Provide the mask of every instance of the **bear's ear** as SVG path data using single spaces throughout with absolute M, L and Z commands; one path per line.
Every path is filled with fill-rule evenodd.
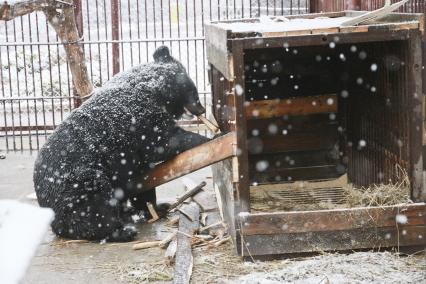
M 155 51 L 153 55 L 155 62 L 167 62 L 171 60 L 171 56 L 169 50 L 167 46 L 159 46 Z

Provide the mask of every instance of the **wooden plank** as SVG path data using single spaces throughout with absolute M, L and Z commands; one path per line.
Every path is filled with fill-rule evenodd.
M 177 242 L 176 259 L 174 276 L 173 283 L 178 284 L 182 284 L 189 283 L 192 274 L 193 260 L 191 244 L 192 239 L 191 237 L 199 227 L 200 210 L 198 205 L 193 202 L 187 204 L 180 209 L 187 214 L 180 214 L 179 221 L 179 228 L 177 236 Z
M 340 27 L 339 29 L 340 33 L 364 33 L 368 32 L 368 26 L 364 25 L 359 25 L 361 26 L 356 26 Z
M 291 132 L 291 131 L 284 135 L 283 134 L 273 136 L 253 137 L 247 140 L 248 148 L 250 154 L 273 153 L 293 151 L 303 151 L 318 150 L 331 149 L 338 141 L 338 132 L 334 125 L 329 126 L 306 132 Z
M 269 165 L 269 169 L 285 169 L 306 167 L 310 167 L 330 165 L 335 165 L 339 162 L 340 158 L 334 149 L 325 149 L 327 150 L 307 151 L 303 151 L 280 153 L 249 155 L 249 168 L 255 168 L 257 162 L 262 161 L 268 161 Z
M 399 225 L 421 226 L 426 224 L 425 215 L 426 204 L 422 203 L 405 205 L 376 207 L 367 207 L 343 209 L 312 211 L 303 211 L 268 213 L 257 213 L 239 217 L 238 219 L 241 224 L 241 231 L 245 236 L 252 235 L 272 235 L 286 233 L 306 233 L 315 232 L 349 230 L 365 228 L 392 227 L 396 226 L 396 216 L 400 214 L 403 221 L 407 217 L 407 223 Z
M 197 170 L 228 158 L 234 156 L 236 152 L 235 146 L 236 144 L 236 137 L 235 133 L 231 132 L 208 142 L 181 153 L 172 159 L 158 165 L 148 174 L 146 179 L 143 182 L 142 191 L 148 188 L 153 188 L 160 185 Z
M 231 33 L 229 30 L 225 30 L 213 24 L 205 24 L 206 50 L 206 54 L 208 62 L 213 65 L 220 71 L 226 79 L 233 82 L 234 74 L 232 62 L 232 55 L 229 50 L 228 39 L 232 38 L 231 37 Z
M 419 202 L 426 201 L 426 191 L 423 182 L 423 163 L 422 154 L 423 118 L 423 95 L 421 95 L 423 90 L 422 79 L 422 68 L 421 66 L 423 53 L 422 48 L 421 37 L 419 32 L 413 32 L 408 44 L 409 52 L 408 74 L 409 78 L 407 84 L 408 97 L 412 100 L 410 106 L 409 114 L 410 116 L 410 140 L 409 138 L 410 160 L 409 173 L 411 188 L 411 196 L 413 200 Z
M 330 28 L 319 28 L 313 29 L 311 30 L 311 34 L 330 34 L 337 33 L 339 32 L 339 28 L 337 27 L 334 27 Z
M 329 114 L 312 114 L 314 115 L 292 116 L 276 117 L 272 118 L 260 119 L 254 119 L 247 121 L 247 137 L 256 136 L 263 137 L 267 136 L 271 136 L 282 135 L 283 131 L 294 132 L 305 132 L 314 131 L 319 128 L 323 128 L 332 127 L 337 130 L 338 126 L 338 120 L 331 120 Z
M 260 172 L 255 169 L 251 169 L 249 173 L 250 181 L 252 183 L 262 184 L 274 182 L 286 182 L 303 181 L 307 181 L 324 180 L 337 178 L 345 173 L 345 167 L 338 167 L 335 165 L 326 165 L 322 166 L 310 167 L 279 169 L 269 169 L 263 172 Z
M 426 227 L 424 226 L 410 226 L 388 227 L 373 229 L 360 229 L 341 231 L 329 231 L 289 234 L 271 235 L 257 235 L 243 236 L 241 245 L 242 251 L 242 256 L 251 256 L 272 255 L 296 253 L 305 253 L 331 251 L 341 250 L 345 251 L 359 249 L 381 249 L 391 247 L 416 246 L 422 246 L 426 245 L 425 241 Z
M 338 33 L 325 35 L 321 34 L 315 35 L 306 35 L 287 37 L 272 37 L 263 39 L 263 44 L 259 45 L 258 42 L 258 38 L 233 39 L 233 43 L 238 41 L 243 42 L 245 50 L 254 49 L 262 49 L 268 46 L 268 48 L 282 48 L 285 43 L 290 46 L 294 46 L 303 47 L 301 46 L 329 45 L 337 36 L 339 39 L 339 44 L 356 43 L 363 42 L 363 43 L 383 41 L 385 42 L 399 40 L 405 40 L 409 38 L 409 30 L 397 30 L 392 32 L 380 30 L 372 31 L 366 33 Z
M 285 115 L 305 115 L 323 113 L 333 113 L 338 111 L 337 95 L 319 95 L 321 96 L 306 97 L 302 97 L 283 100 L 268 100 L 254 101 L 246 104 L 245 110 L 246 118 L 249 119 L 255 119 L 277 117 L 281 117 Z
M 235 88 L 239 86 L 243 93 L 234 92 L 231 99 L 233 99 L 236 113 L 235 120 L 235 125 L 234 125 L 237 136 L 238 155 L 233 160 L 235 170 L 236 168 L 237 173 L 233 175 L 234 179 L 238 181 L 234 183 L 236 191 L 235 192 L 235 198 L 239 204 L 236 210 L 249 211 L 250 207 L 250 200 L 248 170 L 247 132 L 247 117 L 245 116 L 244 107 L 246 100 L 246 95 L 244 91 L 246 88 L 245 84 L 244 61 L 244 57 L 243 42 L 232 42 L 232 49 L 234 61 L 235 79 L 233 88 Z
M 223 218 L 229 229 L 229 231 L 234 243 L 236 242 L 235 211 L 235 207 L 236 203 L 234 197 L 234 186 L 232 174 L 232 168 L 231 159 L 227 159 L 211 166 L 212 170 L 215 189 L 216 197 L 218 201 L 220 210 Z

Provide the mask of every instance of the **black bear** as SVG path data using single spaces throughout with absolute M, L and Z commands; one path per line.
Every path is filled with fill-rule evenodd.
M 35 162 L 34 177 L 35 189 L 40 206 L 52 208 L 56 214 L 51 228 L 59 236 L 75 239 L 122 241 L 130 241 L 137 235 L 134 227 L 128 225 L 131 219 L 125 205 L 129 199 L 135 209 L 144 210 L 147 200 L 156 204 L 155 189 L 143 188 L 141 181 L 149 169 L 159 162 L 169 159 L 178 153 L 208 141 L 206 137 L 186 131 L 178 127 L 175 120 L 181 117 L 186 110 L 197 116 L 206 111 L 200 103 L 198 93 L 194 83 L 189 77 L 181 63 L 171 56 L 167 47 L 161 46 L 154 53 L 154 62 L 138 66 L 117 75 L 93 93 L 90 99 L 72 113 L 60 124 L 41 149 Z M 144 191 L 136 195 L 135 190 Z

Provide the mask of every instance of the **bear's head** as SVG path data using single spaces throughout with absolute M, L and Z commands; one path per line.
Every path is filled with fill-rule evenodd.
M 153 55 L 156 64 L 164 65 L 164 67 L 170 69 L 169 71 L 173 70 L 169 88 L 164 88 L 163 98 L 166 103 L 166 107 L 169 113 L 173 114 L 176 117 L 180 117 L 185 111 L 185 109 L 196 116 L 203 114 L 205 112 L 205 108 L 201 105 L 197 89 L 194 83 L 188 75 L 185 69 L 181 63 L 170 55 L 169 48 L 165 46 L 159 46 L 156 50 Z

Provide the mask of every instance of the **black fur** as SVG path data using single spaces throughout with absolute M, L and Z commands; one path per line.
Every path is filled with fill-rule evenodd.
M 147 201 L 155 203 L 155 189 L 147 189 L 143 194 L 135 195 L 134 190 L 141 187 L 140 180 L 155 163 L 166 160 L 179 153 L 207 141 L 205 137 L 185 131 L 177 126 L 175 122 L 184 112 L 184 107 L 197 115 L 205 111 L 200 104 L 196 87 L 181 64 L 171 56 L 167 47 L 159 47 L 154 54 L 155 62 L 135 67 L 114 77 L 102 87 L 96 90 L 90 99 L 72 113 L 53 133 L 40 151 L 34 168 L 34 182 L 38 200 L 41 207 L 51 207 L 55 213 L 55 219 L 51 227 L 56 234 L 67 238 L 97 240 L 106 238 L 112 241 L 130 241 L 136 236 L 136 230 L 125 226 L 134 210 L 126 208 L 125 203 L 130 199 L 136 209 L 143 210 Z

